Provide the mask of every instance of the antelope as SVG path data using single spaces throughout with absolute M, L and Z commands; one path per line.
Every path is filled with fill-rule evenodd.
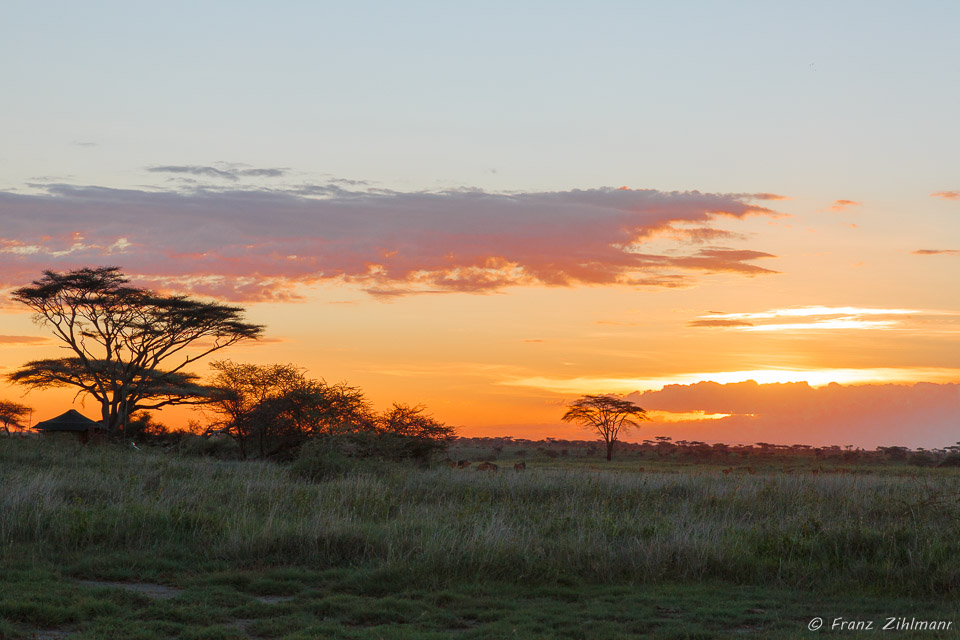
M 513 469 L 517 472 L 522 472 L 526 470 L 526 466 L 525 461 L 524 462 L 520 462 L 515 464 Z
M 456 463 L 456 468 L 461 469 L 463 469 L 469 467 L 472 463 L 468 460 L 461 460 Z
M 496 472 L 500 468 L 495 464 L 488 462 L 483 462 L 478 464 L 476 468 L 477 471 L 491 471 Z

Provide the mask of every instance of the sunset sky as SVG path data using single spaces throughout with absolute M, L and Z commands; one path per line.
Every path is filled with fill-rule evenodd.
M 960 441 L 960 286 L 960 4 L 953 2 L 590 2 L 365 2 L 45 3 L 9 1 L 0 6 L 0 290 L 0 374 L 30 359 L 57 355 L 57 346 L 7 294 L 51 269 L 117 264 L 142 285 L 239 303 L 268 330 L 263 342 L 219 352 L 234 361 L 298 364 L 313 377 L 360 386 L 379 409 L 393 401 L 420 404 L 464 435 L 589 438 L 589 432 L 559 422 L 565 403 L 583 393 L 627 393 L 655 419 L 627 438 L 637 441 L 659 435 L 710 441 L 942 447 Z M 40 421 L 71 407 L 71 392 L 30 392 L 0 384 L 0 397 L 28 402 Z M 182 410 L 158 416 L 175 427 L 191 416 Z

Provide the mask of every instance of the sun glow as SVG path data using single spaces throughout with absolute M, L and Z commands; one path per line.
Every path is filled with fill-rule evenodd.
M 504 385 L 530 387 L 558 393 L 629 393 L 635 391 L 659 390 L 668 385 L 688 385 L 703 382 L 713 382 L 725 384 L 753 381 L 762 384 L 807 382 L 810 386 L 818 387 L 836 383 L 844 385 L 890 383 L 910 384 L 920 382 L 955 382 L 960 380 L 960 369 L 946 368 L 873 368 L 869 369 L 821 369 L 809 370 L 787 369 L 761 369 L 723 372 L 678 374 L 673 376 L 660 378 L 599 378 L 583 377 L 563 379 L 559 378 L 535 377 L 521 378 L 500 382 Z
M 809 323 L 794 323 L 768 324 L 748 326 L 739 326 L 734 328 L 741 331 L 785 331 L 808 330 L 836 330 L 882 328 L 899 324 L 893 320 L 861 320 L 850 317 L 825 320 L 820 320 Z
M 710 314 L 700 317 L 712 319 L 740 319 L 744 320 L 769 319 L 780 317 L 850 316 L 877 315 L 905 315 L 922 313 L 929 314 L 929 312 L 912 309 L 889 309 L 846 307 L 809 306 L 811 307 L 778 309 L 761 312 L 755 312 L 716 314 Z
M 732 414 L 720 413 L 707 413 L 702 411 L 684 412 L 675 412 L 651 410 L 645 413 L 653 422 L 665 423 L 680 422 L 696 420 L 714 420 L 728 417 Z

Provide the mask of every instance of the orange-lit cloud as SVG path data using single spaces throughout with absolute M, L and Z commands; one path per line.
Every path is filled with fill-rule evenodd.
M 689 385 L 670 385 L 661 390 L 631 394 L 626 397 L 646 409 L 683 415 L 697 410 L 708 415 L 729 414 L 718 419 L 679 420 L 664 426 L 662 435 L 718 441 L 769 442 L 784 444 L 843 445 L 850 444 L 871 448 L 881 445 L 901 445 L 935 447 L 950 445 L 957 439 L 956 416 L 960 414 L 960 384 L 932 384 L 896 385 L 892 384 L 848 386 L 837 384 L 816 388 L 805 383 L 763 384 L 750 381 L 728 384 L 705 382 Z
M 944 199 L 955 200 L 960 200 L 960 191 L 940 191 L 940 192 L 931 193 L 931 197 L 939 197 Z
M 685 385 L 707 382 L 726 384 L 750 381 L 763 384 L 784 383 L 804 383 L 816 387 L 837 383 L 848 384 L 927 382 L 953 382 L 960 379 L 960 368 L 912 367 L 895 368 L 840 369 L 836 368 L 801 369 L 756 369 L 733 371 L 686 373 L 654 378 L 628 377 L 584 377 L 560 378 L 541 376 L 518 377 L 504 379 L 498 384 L 533 388 L 561 394 L 606 393 L 627 393 L 638 391 L 658 390 L 673 385 Z
M 754 324 L 743 320 L 731 319 L 715 319 L 705 318 L 691 321 L 688 325 L 696 327 L 750 327 Z
M 719 246 L 689 246 L 741 237 L 710 225 L 716 218 L 776 214 L 750 201 L 755 195 L 620 189 L 599 189 L 503 194 L 469 190 L 402 192 L 374 189 L 350 190 L 351 185 L 330 184 L 283 190 L 228 190 L 205 187 L 186 191 L 126 190 L 46 184 L 43 193 L 29 195 L 0 192 L 0 286 L 23 285 L 44 269 L 63 269 L 92 264 L 117 264 L 148 285 L 241 301 L 297 299 L 299 285 L 335 280 L 355 284 L 380 297 L 439 292 L 490 292 L 513 286 L 619 285 L 663 287 L 689 286 L 702 274 L 726 272 L 751 276 L 775 272 L 752 263 L 772 255 L 763 251 Z M 189 175 L 213 175 L 230 181 L 258 170 L 223 167 L 166 166 L 154 170 Z M 673 245 L 665 251 L 648 250 L 647 240 L 663 232 L 672 234 Z
M 844 199 L 839 199 L 834 201 L 830 208 L 833 211 L 842 211 L 850 207 L 859 206 L 863 203 L 856 201 Z
M 17 345 L 37 345 L 52 342 L 49 338 L 44 337 L 32 336 L 4 335 L 0 335 L 0 344 Z
M 923 321 L 928 329 L 937 324 L 956 324 L 955 320 L 960 316 L 959 312 L 930 310 L 811 306 L 807 307 L 780 309 L 758 312 L 734 313 L 710 313 L 690 322 L 690 326 L 707 327 L 724 327 L 742 331 L 808 331 L 874 329 L 901 327 L 909 321 Z M 777 321 L 785 318 L 800 320 L 791 322 Z

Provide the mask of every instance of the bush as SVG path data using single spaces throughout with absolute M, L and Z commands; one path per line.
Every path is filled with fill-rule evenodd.
M 935 465 L 936 461 L 929 453 L 923 452 L 916 452 L 909 455 L 906 462 L 910 465 L 924 467 L 930 467 Z
M 937 467 L 960 467 L 960 454 L 951 454 L 944 459 Z
M 192 434 L 188 434 L 183 436 L 178 445 L 178 450 L 181 454 L 193 456 L 206 456 L 219 459 L 232 460 L 241 458 L 239 446 L 233 439 L 223 436 L 214 436 L 208 437 Z
M 300 448 L 297 458 L 293 461 L 290 468 L 293 475 L 306 480 L 321 481 L 340 477 L 357 469 L 359 465 L 356 460 L 345 455 L 340 451 L 317 439 L 309 442 Z

